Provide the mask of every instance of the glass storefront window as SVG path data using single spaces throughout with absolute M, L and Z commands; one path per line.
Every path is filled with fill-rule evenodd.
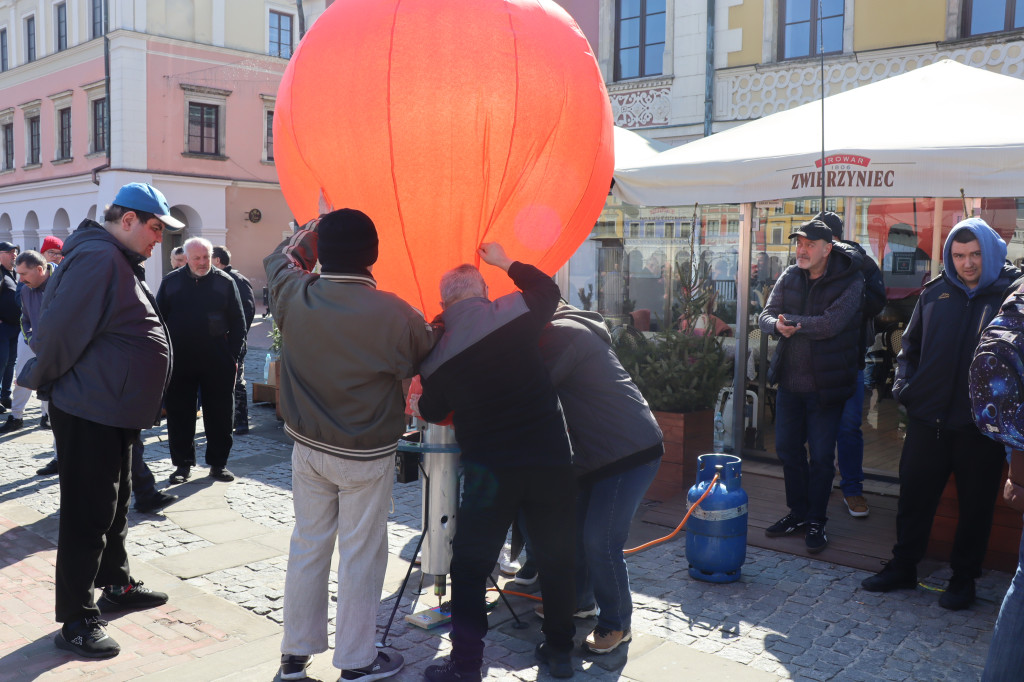
M 731 332 L 736 320 L 736 272 L 738 261 L 740 210 L 738 206 L 701 206 L 695 213 L 692 207 L 639 207 L 625 204 L 610 195 L 594 231 L 569 262 L 569 299 L 575 305 L 600 312 L 614 324 L 632 324 L 644 331 L 660 331 L 679 327 L 680 298 L 688 278 L 707 282 L 716 292 L 708 312 L 725 322 Z
M 961 198 L 825 198 L 821 196 L 757 202 L 751 215 L 748 332 L 747 388 L 769 396 L 760 406 L 756 439 L 747 438 L 746 454 L 765 454 L 774 461 L 773 419 L 770 387 L 760 387 L 769 352 L 757 333 L 757 319 L 778 277 L 795 260 L 789 234 L 823 207 L 840 215 L 847 222 L 845 238 L 858 242 L 881 269 L 889 303 L 875 321 L 875 343 L 867 352 L 864 418 L 865 471 L 893 476 L 898 469 L 903 420 L 890 392 L 899 341 L 923 285 L 942 270 L 942 247 L 952 227 L 966 215 Z M 610 195 L 596 227 L 568 264 L 569 299 L 575 306 L 600 312 L 614 325 L 629 324 L 645 332 L 679 328 L 680 299 L 687 281 L 696 281 L 714 289 L 704 322 L 719 335 L 734 336 L 737 326 L 737 287 L 742 220 L 740 205 L 710 205 L 694 207 L 643 207 L 628 205 Z M 1008 243 L 1008 259 L 1020 268 L 1024 263 L 1024 198 L 967 199 L 966 213 L 984 218 Z

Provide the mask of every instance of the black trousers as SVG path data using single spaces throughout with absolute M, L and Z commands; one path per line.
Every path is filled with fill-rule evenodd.
M 136 502 L 145 501 L 153 497 L 158 493 L 155 478 L 144 459 L 144 444 L 140 432 L 133 441 L 131 452 L 131 473 L 132 489 L 135 495 Z
M 933 521 L 943 490 L 951 474 L 955 476 L 959 508 L 959 516 L 951 556 L 953 572 L 975 578 L 980 576 L 982 563 L 987 549 L 1005 456 L 1004 446 L 984 436 L 974 427 L 964 430 L 939 429 L 925 423 L 910 419 L 902 452 L 899 471 L 901 489 L 897 512 L 897 541 L 893 549 L 893 560 L 902 564 L 916 565 L 925 555 Z
M 10 336 L 9 328 L 5 328 L 0 336 L 0 398 L 7 400 L 11 400 L 11 392 L 14 379 L 14 373 L 16 366 L 18 342 L 18 334 L 16 333 Z
M 131 448 L 140 431 L 102 425 L 65 413 L 51 402 L 48 410 L 59 456 L 60 515 L 56 571 L 56 621 L 69 622 L 100 614 L 94 600 L 94 587 L 128 584 L 130 576 L 125 546 L 128 507 L 131 493 Z
M 211 467 L 225 467 L 233 442 L 232 436 L 234 405 L 235 364 L 226 351 L 215 348 L 207 355 L 189 354 L 184 357 L 175 356 L 172 377 L 165 396 L 167 415 L 168 439 L 172 462 L 175 466 L 194 466 L 196 462 L 195 436 L 197 399 L 200 391 L 207 444 L 205 456 L 206 464 Z
M 247 347 L 244 343 L 238 358 L 234 388 L 234 426 L 244 428 L 248 426 L 248 398 L 246 384 L 244 377 L 245 368 L 244 361 L 247 351 Z
M 488 628 L 485 598 L 488 577 L 492 572 L 509 528 L 521 508 L 526 523 L 543 593 L 545 618 L 542 629 L 549 647 L 554 651 L 569 652 L 573 647 L 575 599 L 575 480 L 571 467 L 513 467 L 489 468 L 467 461 L 464 465 L 464 486 L 459 508 L 451 569 L 452 593 L 452 660 L 459 668 L 479 670 L 483 662 L 484 637 Z

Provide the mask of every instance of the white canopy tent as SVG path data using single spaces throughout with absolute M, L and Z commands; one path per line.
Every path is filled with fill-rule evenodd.
M 628 129 L 615 126 L 613 132 L 615 167 L 631 167 L 643 164 L 669 147 L 663 143 L 649 140 L 635 132 Z
M 1024 81 L 947 60 L 781 112 L 657 154 L 634 163 L 616 163 L 614 191 L 624 202 L 644 206 L 677 206 L 697 204 L 742 204 L 737 291 L 737 310 L 748 310 L 752 204 L 758 201 L 821 196 L 821 164 L 824 147 L 826 197 L 957 197 L 962 187 L 968 197 L 1016 197 L 1024 194 Z M 737 357 L 746 357 L 749 323 L 746 314 L 737 316 Z M 743 395 L 746 385 L 742 364 L 737 362 L 732 395 Z M 732 401 L 733 424 L 743 423 L 743 401 Z M 734 430 L 725 437 L 736 453 L 741 446 Z M 822 105 L 824 109 L 824 142 L 822 146 Z
M 946 60 L 824 99 L 826 196 L 957 197 L 962 187 L 972 197 L 1012 197 L 1024 194 L 1024 81 Z M 671 149 L 631 165 L 616 162 L 614 191 L 625 201 L 636 205 L 661 206 L 719 203 L 740 203 L 820 195 L 822 102 L 816 101 Z

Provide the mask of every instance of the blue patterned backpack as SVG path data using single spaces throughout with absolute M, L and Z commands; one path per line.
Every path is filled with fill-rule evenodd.
M 1004 302 L 997 315 L 982 332 L 969 372 L 969 390 L 974 421 L 983 434 L 1014 449 L 1024 450 L 1024 284 L 1020 284 Z

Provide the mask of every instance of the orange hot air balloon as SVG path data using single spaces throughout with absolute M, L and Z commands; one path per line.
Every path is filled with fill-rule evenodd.
M 359 208 L 373 219 L 380 235 L 380 257 L 373 272 L 383 290 L 393 291 L 430 317 L 440 311 L 438 285 L 442 272 L 462 263 L 479 263 L 475 250 L 483 242 L 500 241 L 511 258 L 534 264 L 551 275 L 564 264 L 592 230 L 610 187 L 613 165 L 613 127 L 609 100 L 591 48 L 572 18 L 551 0 L 336 0 L 311 27 L 293 56 L 279 87 L 274 121 L 275 159 L 284 196 L 300 224 L 316 216 L 321 191 L 335 208 Z M 514 290 L 506 275 L 486 265 L 482 269 L 494 297 Z

